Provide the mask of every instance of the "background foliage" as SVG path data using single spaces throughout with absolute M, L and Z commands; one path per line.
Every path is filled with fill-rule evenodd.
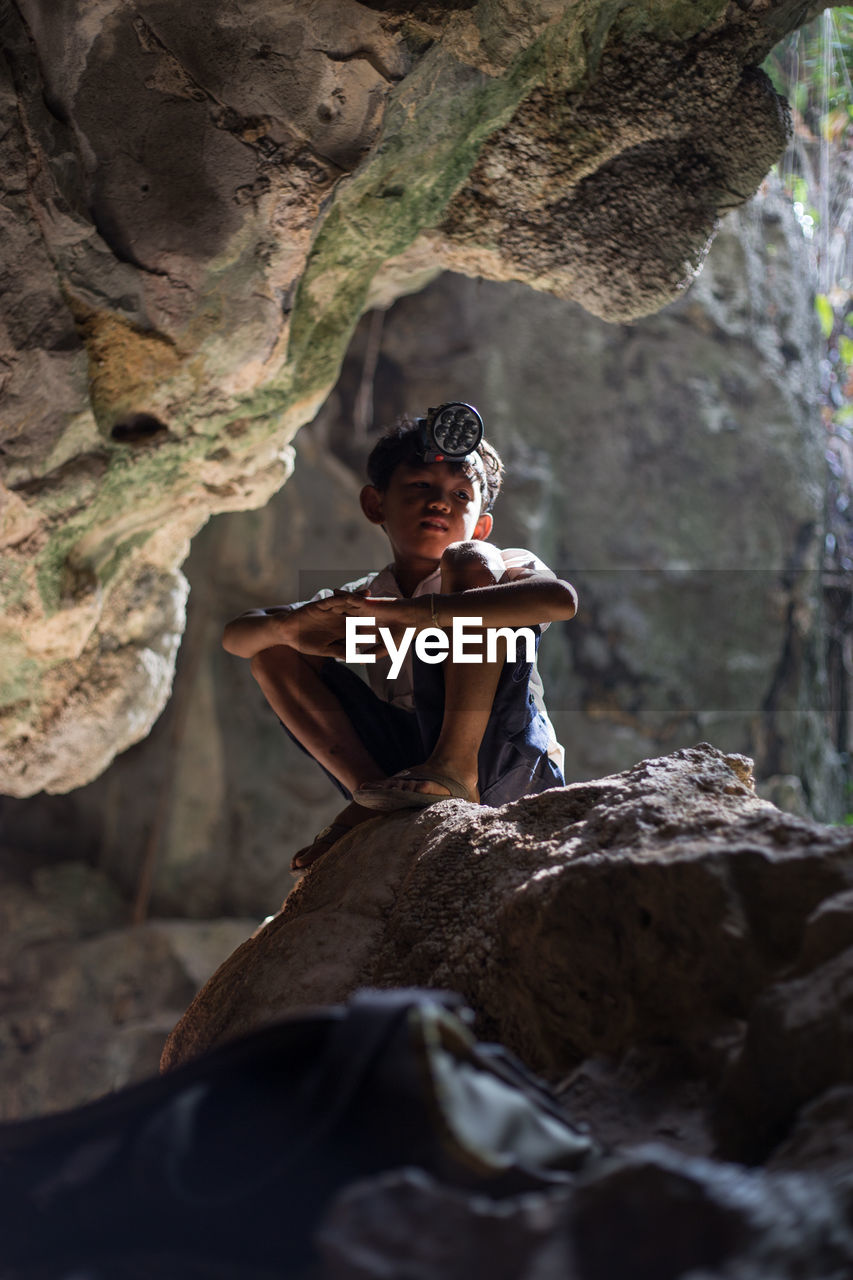
M 778 45 L 764 65 L 778 91 L 791 103 L 794 131 L 790 146 L 778 168 L 814 257 L 815 307 L 823 337 L 820 389 L 826 440 L 828 510 L 824 571 L 829 679 L 833 685 L 833 702 L 843 720 L 837 740 L 848 741 L 849 701 L 845 693 L 853 677 L 853 82 L 853 5 L 830 9 Z

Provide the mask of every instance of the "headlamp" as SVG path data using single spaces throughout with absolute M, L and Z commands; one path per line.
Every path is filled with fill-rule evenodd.
M 476 451 L 484 435 L 484 425 L 481 416 L 473 406 L 460 402 L 450 402 L 428 410 L 427 416 L 419 420 L 419 435 L 422 455 L 425 462 L 457 461 Z

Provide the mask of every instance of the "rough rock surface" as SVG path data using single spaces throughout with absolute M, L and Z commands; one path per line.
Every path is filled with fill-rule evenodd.
M 390 1275 L 412 1276 L 420 1280 L 465 1280 L 472 1275 L 487 1275 L 493 1280 L 667 1280 L 701 1276 L 703 1280 L 797 1280 L 801 1277 L 844 1277 L 853 1265 L 853 1237 L 848 1224 L 853 1179 L 849 1168 L 828 1177 L 778 1176 L 698 1159 L 685 1160 L 660 1147 L 649 1144 L 590 1163 L 571 1188 L 496 1202 L 446 1187 L 416 1170 L 403 1170 L 354 1184 L 340 1195 L 318 1230 L 318 1243 L 322 1260 L 317 1280 L 381 1280 Z
M 190 539 L 211 512 L 257 506 L 286 478 L 286 440 L 315 412 L 333 383 L 352 327 L 370 299 L 412 288 L 438 262 L 433 242 L 403 260 L 422 231 L 439 228 L 474 270 L 524 278 L 617 316 L 639 314 L 673 296 L 700 259 L 718 211 L 749 195 L 785 137 L 781 108 L 754 66 L 783 34 L 812 15 L 800 3 L 602 4 L 525 3 L 403 7 L 328 0 L 308 6 L 205 0 L 187 12 L 161 0 L 17 0 L 2 7 L 3 96 L 9 127 L 2 138 L 4 283 L 3 578 L 2 788 L 14 795 L 67 790 L 98 774 L 112 753 L 145 735 L 165 701 L 174 646 L 176 575 Z M 519 144 L 528 137 L 535 179 L 518 225 L 508 209 L 519 188 Z M 543 196 L 561 236 L 549 249 L 542 243 Z M 148 606 L 126 626 L 126 601 L 141 593 Z M 563 235 L 587 251 L 566 253 Z M 668 103 L 676 80 L 685 93 Z
M 169 1067 L 300 1006 L 340 1001 L 359 985 L 444 987 L 462 992 L 477 1012 L 481 1034 L 499 1040 L 560 1085 L 571 1114 L 589 1121 L 603 1141 L 658 1140 L 692 1153 L 762 1161 L 784 1140 L 792 1141 L 800 1109 L 853 1079 L 853 1055 L 844 994 L 853 962 L 849 941 L 853 834 L 782 813 L 754 795 L 748 761 L 702 745 L 640 764 L 621 775 L 551 791 L 493 811 L 450 800 L 417 815 L 399 814 L 372 820 L 345 838 L 303 878 L 280 912 L 228 959 L 198 995 L 168 1040 L 163 1061 Z
M 761 74 L 742 74 L 722 52 L 731 35 L 719 39 L 702 36 L 666 45 L 643 39 L 604 51 L 593 84 L 585 94 L 541 88 L 524 101 L 510 123 L 486 144 L 463 190 L 455 198 L 439 231 L 425 236 L 411 251 L 430 245 L 445 268 L 487 278 L 523 280 L 560 297 L 572 298 L 592 313 L 615 322 L 657 311 L 685 288 L 702 263 L 720 214 L 743 203 L 744 195 L 758 185 L 785 142 L 787 121 L 778 99 Z M 670 221 L 663 235 L 658 218 L 664 208 Z
M 30 857 L 12 858 L 6 853 L 0 875 L 0 1062 L 2 1066 L 0 1120 L 10 1120 L 74 1106 L 155 1072 L 164 1037 L 179 1011 L 214 967 L 253 927 L 249 920 L 199 922 L 163 920 L 127 928 L 128 908 L 106 875 L 83 863 L 69 862 L 42 865 L 33 871 Z
M 247 664 L 223 652 L 221 641 L 223 622 L 258 603 L 306 598 L 321 586 L 338 585 L 387 559 L 386 538 L 359 515 L 357 479 L 316 436 L 304 435 L 298 441 L 299 484 L 289 485 L 264 509 L 215 520 L 195 540 L 188 624 L 179 656 L 174 697 L 146 740 L 122 755 L 99 780 L 68 795 L 0 800 L 0 841 L 29 852 L 32 859 L 68 856 L 98 862 L 132 902 L 139 902 L 145 864 L 152 865 L 145 912 L 168 917 L 266 916 L 293 886 L 288 867 L 293 852 L 331 819 L 338 796 L 318 767 L 287 739 L 252 679 Z
M 488 1038 L 501 1037 L 555 1082 L 569 1119 L 590 1128 L 595 1149 L 560 1187 L 499 1200 L 445 1185 L 413 1165 L 351 1183 L 324 1209 L 311 1280 L 379 1280 L 390 1275 L 443 1280 L 486 1274 L 499 1280 L 843 1280 L 853 1269 L 853 1139 L 853 1034 L 848 1017 L 853 903 L 853 834 L 780 812 L 754 795 L 748 761 L 702 744 L 608 778 L 582 783 L 491 811 L 450 800 L 422 813 L 378 817 L 345 840 L 307 874 L 279 914 L 239 947 L 201 991 L 171 1037 L 164 1058 L 170 1064 L 305 1004 L 340 1000 L 359 984 L 454 986 L 466 993 Z M 22 953 L 4 948 L 3 977 L 9 985 L 40 974 L 40 994 L 4 1004 L 0 1040 L 12 1085 L 4 1091 L 4 1118 L 35 1110 L 37 1088 L 48 1086 L 60 1106 L 124 1081 L 130 1062 L 142 1069 L 169 1001 L 175 1002 L 221 942 L 204 926 L 154 921 L 128 936 L 102 930 L 121 908 L 105 877 L 77 864 L 46 865 L 27 877 L 24 858 L 4 874 L 2 936 L 13 918 L 28 938 Z M 122 1258 L 113 1271 L 129 1279 L 150 1271 L 215 1280 L 238 1275 L 265 1280 L 269 1268 L 212 1263 L 206 1255 L 194 1260 Z M 44 1078 L 40 1037 L 62 1042 L 66 1078 Z M 121 1033 L 109 1039 L 90 1006 L 105 991 Z M 274 1176 L 280 1163 L 273 1148 L 253 1173 Z M 410 1100 L 384 1097 L 386 1115 Z

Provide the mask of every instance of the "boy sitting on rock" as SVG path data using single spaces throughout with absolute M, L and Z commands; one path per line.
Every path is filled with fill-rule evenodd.
M 471 406 L 453 405 L 431 410 L 427 418 L 403 422 L 379 440 L 367 462 L 369 482 L 360 493 L 364 516 L 385 530 L 394 558 L 388 566 L 334 592 L 323 590 L 307 602 L 250 611 L 226 625 L 222 641 L 226 651 L 251 660 L 251 671 L 273 710 L 296 742 L 321 765 L 349 801 L 333 822 L 293 857 L 292 871 L 309 867 L 351 828 L 382 811 L 424 807 L 450 797 L 495 806 L 563 784 L 563 753 L 545 709 L 534 655 L 543 626 L 575 616 L 577 593 L 534 555 L 522 549 L 501 550 L 487 542 L 493 522 L 490 512 L 500 487 L 503 468 L 496 451 L 482 439 L 482 422 Z M 442 451 L 434 422 L 464 418 L 468 410 L 480 425 L 477 445 L 468 453 Z M 489 644 L 476 644 L 493 628 L 529 629 L 515 646 L 510 635 L 494 632 Z M 366 661 L 369 685 L 339 659 Z M 450 645 L 448 629 L 462 637 L 462 646 Z

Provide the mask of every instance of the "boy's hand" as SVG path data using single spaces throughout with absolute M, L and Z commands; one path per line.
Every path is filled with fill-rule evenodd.
M 406 627 L 415 626 L 419 628 L 430 625 L 429 597 L 409 598 L 370 596 L 369 588 L 353 593 L 337 590 L 333 596 L 319 603 L 325 606 L 327 617 L 335 614 L 340 620 L 340 647 L 329 651 L 334 656 L 343 656 L 345 649 L 345 621 L 347 617 L 369 618 L 374 622 L 377 642 L 373 645 L 361 643 L 360 648 L 363 653 L 371 653 L 377 657 L 390 656 L 379 634 L 378 627 L 386 627 L 397 645 L 402 638 Z
M 343 658 L 345 653 L 345 614 L 341 608 L 340 595 L 350 599 L 351 593 L 336 593 L 335 596 L 306 604 L 293 611 L 286 620 L 287 635 L 283 642 L 302 653 L 317 656 Z
M 376 627 L 385 626 L 391 629 L 412 626 L 420 628 L 430 625 L 429 596 L 410 598 L 371 596 L 365 591 L 356 593 L 336 592 L 335 597 L 336 606 L 344 617 L 358 617 L 375 619 Z

